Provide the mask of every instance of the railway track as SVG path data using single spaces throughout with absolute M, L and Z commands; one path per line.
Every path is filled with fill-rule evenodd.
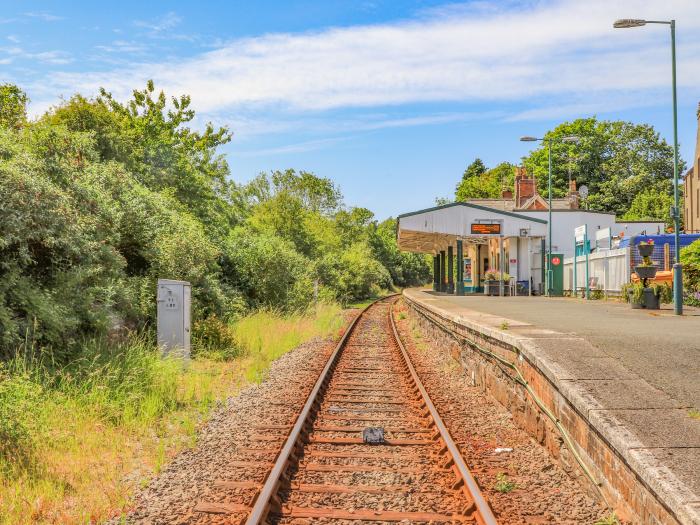
M 343 523 L 461 523 L 496 524 L 495 518 L 417 375 L 396 331 L 391 312 L 392 298 L 375 302 L 362 312 L 348 329 L 330 357 L 294 422 L 287 425 L 270 425 L 257 428 L 261 442 L 269 442 L 268 452 L 277 456 L 274 462 L 250 461 L 250 468 L 264 468 L 268 473 L 263 482 L 235 481 L 224 482 L 225 489 L 250 491 L 249 504 L 201 503 L 194 510 L 218 516 L 209 522 L 253 525 L 262 523 L 299 524 L 319 521 Z

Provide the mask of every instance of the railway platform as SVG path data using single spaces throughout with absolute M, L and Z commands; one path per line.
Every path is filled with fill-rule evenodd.
M 528 384 L 567 432 L 583 461 L 592 472 L 608 497 L 624 502 L 638 521 L 645 523 L 700 523 L 700 358 L 700 309 L 689 309 L 683 317 L 674 316 L 672 310 L 661 310 L 653 313 L 630 309 L 626 304 L 559 298 L 529 297 L 488 297 L 481 295 L 454 296 L 425 290 L 410 289 L 403 292 L 407 302 L 432 323 L 464 342 L 463 348 L 490 348 L 504 359 L 521 368 Z M 507 406 L 512 400 L 501 398 Z

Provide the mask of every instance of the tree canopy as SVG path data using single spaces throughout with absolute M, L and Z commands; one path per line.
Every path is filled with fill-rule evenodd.
M 499 198 L 504 189 L 512 189 L 514 178 L 514 166 L 507 162 L 503 162 L 491 169 L 487 169 L 478 157 L 465 171 L 462 178 L 456 189 L 455 196 L 455 200 L 460 201 L 466 201 L 470 199 L 485 198 Z
M 545 134 L 545 138 L 552 141 L 552 163 L 553 197 L 564 197 L 568 191 L 569 170 L 579 186 L 588 185 L 589 195 L 583 203 L 588 209 L 613 212 L 619 215 L 632 214 L 653 212 L 655 216 L 643 218 L 667 219 L 668 208 L 662 209 L 672 192 L 673 164 L 673 147 L 667 143 L 651 125 L 619 121 L 605 121 L 592 117 L 563 123 Z M 549 194 L 547 188 L 548 156 L 547 147 L 544 143 L 523 159 L 524 166 L 536 177 L 540 193 L 545 197 Z M 556 140 L 571 135 L 578 137 L 580 143 L 566 143 Z M 680 171 L 684 170 L 685 164 L 681 162 Z

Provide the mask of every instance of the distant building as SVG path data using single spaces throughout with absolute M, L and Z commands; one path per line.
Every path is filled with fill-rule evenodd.
M 695 155 L 693 160 L 693 164 L 686 174 L 684 180 L 684 213 L 685 231 L 688 233 L 700 233 L 700 103 L 697 110 L 698 123 L 698 129 L 697 133 Z

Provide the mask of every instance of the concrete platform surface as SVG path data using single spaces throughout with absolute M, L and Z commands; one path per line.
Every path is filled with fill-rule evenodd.
M 623 303 L 562 298 L 526 297 L 489 297 L 481 295 L 458 297 L 425 290 L 410 289 L 403 292 L 408 298 L 453 321 L 519 349 L 611 445 L 683 523 L 700 523 L 700 419 L 697 411 L 700 407 L 700 310 L 690 308 L 683 317 L 675 316 L 669 308 L 658 311 L 633 310 Z

